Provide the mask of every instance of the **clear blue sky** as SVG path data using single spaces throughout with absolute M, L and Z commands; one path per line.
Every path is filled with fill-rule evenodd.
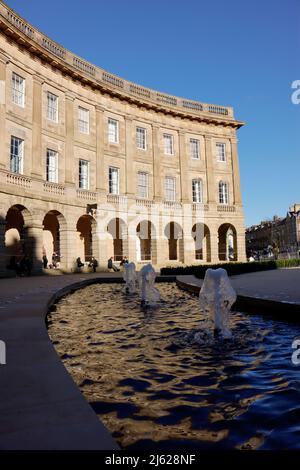
M 275 214 L 284 215 L 292 203 L 300 202 L 300 106 L 291 103 L 291 83 L 295 80 L 300 80 L 300 0 L 129 0 L 53 0 L 45 2 L 38 0 L 6 0 L 8 4 L 40 30 L 67 48 L 97 65 L 124 78 L 155 89 L 196 100 L 223 105 L 233 105 L 236 118 L 246 121 L 247 125 L 238 131 L 242 190 L 247 226 L 256 223 Z

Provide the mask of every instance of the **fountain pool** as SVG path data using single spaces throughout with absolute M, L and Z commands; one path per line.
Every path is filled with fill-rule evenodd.
M 171 284 L 157 284 L 161 298 L 158 309 L 141 309 L 139 295 L 125 296 L 122 285 L 97 284 L 82 289 L 62 299 L 48 316 L 50 337 L 65 366 L 87 400 L 122 448 L 142 450 L 219 449 L 300 449 L 300 368 L 292 363 L 292 342 L 300 336 L 300 327 L 261 316 L 232 312 L 227 322 L 232 335 L 229 339 L 215 338 L 199 343 L 194 341 L 194 332 L 202 331 L 203 315 L 199 310 L 199 300 Z

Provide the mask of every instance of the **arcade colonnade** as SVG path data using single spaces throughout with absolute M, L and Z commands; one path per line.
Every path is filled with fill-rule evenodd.
M 76 260 L 79 256 L 82 261 L 88 263 L 93 255 L 98 261 L 100 268 L 105 268 L 109 257 L 113 256 L 116 263 L 126 256 L 140 266 L 148 261 L 157 266 L 170 265 L 178 263 L 190 264 L 205 263 L 216 263 L 224 261 L 236 261 L 244 249 L 244 237 L 239 237 L 233 221 L 218 219 L 201 220 L 201 217 L 183 217 L 181 213 L 163 213 L 151 214 L 146 211 L 135 213 L 108 208 L 88 213 L 81 207 L 68 206 L 63 204 L 42 203 L 43 207 L 35 207 L 31 200 L 21 199 L 19 204 L 14 203 L 15 199 L 0 209 L 0 275 L 4 276 L 8 274 L 8 268 L 12 257 L 28 255 L 31 260 L 33 272 L 38 273 L 42 268 L 42 258 L 45 254 L 50 264 L 54 251 L 59 255 L 61 270 L 68 272 L 76 271 Z

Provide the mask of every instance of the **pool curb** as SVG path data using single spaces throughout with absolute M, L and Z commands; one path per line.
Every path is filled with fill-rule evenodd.
M 270 316 L 278 320 L 296 323 L 300 323 L 300 304 L 295 302 L 279 301 L 268 299 L 241 295 L 237 292 L 237 299 L 232 308 L 232 310 L 237 310 L 252 314 L 260 314 Z M 187 291 L 195 295 L 199 295 L 199 293 L 201 286 L 187 282 L 185 282 L 177 278 L 176 281 L 176 285 L 183 290 Z

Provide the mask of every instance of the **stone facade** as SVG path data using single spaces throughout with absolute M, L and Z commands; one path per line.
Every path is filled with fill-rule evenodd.
M 27 252 L 34 264 L 34 270 L 39 270 L 43 253 L 50 262 L 53 250 L 59 254 L 62 269 L 69 271 L 74 269 L 76 257 L 86 262 L 94 255 L 102 266 L 112 254 L 117 260 L 126 255 L 131 260 L 142 263 L 151 260 L 156 266 L 172 263 L 216 262 L 228 259 L 245 261 L 244 219 L 241 197 L 236 130 L 244 124 L 234 118 L 232 108 L 200 103 L 160 93 L 126 81 L 83 60 L 45 36 L 0 1 L 0 274 L 6 274 L 10 258 Z

